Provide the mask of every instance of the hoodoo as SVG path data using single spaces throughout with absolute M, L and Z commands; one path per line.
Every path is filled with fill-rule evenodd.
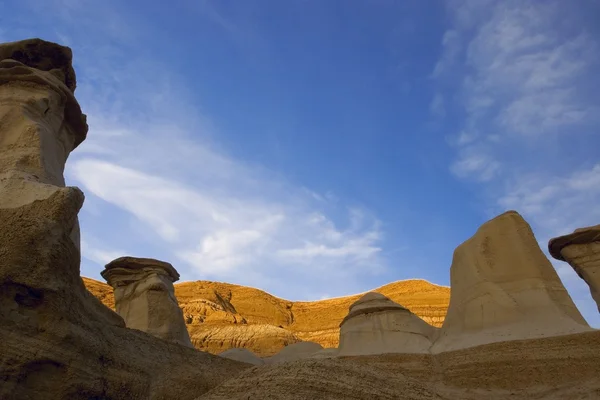
M 517 212 L 509 211 L 483 224 L 474 235 L 455 250 L 451 267 L 451 293 L 449 309 L 438 339 L 431 348 L 434 353 L 454 350 L 496 342 L 546 337 L 585 332 L 591 329 L 579 312 L 554 269 L 539 247 L 530 226 Z
M 404 307 L 392 301 L 382 294 L 371 292 L 364 295 L 350 307 L 349 313 L 342 322 L 340 326 L 340 342 L 338 356 L 371 355 L 389 353 L 427 353 L 431 344 L 431 338 L 437 329 L 425 322 Z
M 600 225 L 576 229 L 572 234 L 551 239 L 549 243 L 549 252 L 556 259 L 568 262 L 578 275 L 588 284 L 592 296 L 595 301 L 600 313 Z
M 124 320 L 127 327 L 144 331 L 162 339 L 172 341 L 189 347 L 193 347 L 186 327 L 182 311 L 179 307 L 174 291 L 173 283 L 179 279 L 179 274 L 171 264 L 154 259 L 130 257 L 120 257 L 106 265 L 105 269 L 101 274 L 114 289 L 115 307 L 117 312 Z
M 87 130 L 86 118 L 74 97 L 75 77 L 71 62 L 72 54 L 69 48 L 37 39 L 0 44 L 0 359 L 0 399 L 71 399 L 96 398 L 129 399 L 135 398 L 154 399 L 174 398 L 193 399 L 246 367 L 241 364 L 161 340 L 139 331 L 125 328 L 123 319 L 90 294 L 84 286 L 80 274 L 80 250 L 78 214 L 85 198 L 79 189 L 65 186 L 63 171 L 69 153 L 86 138 Z

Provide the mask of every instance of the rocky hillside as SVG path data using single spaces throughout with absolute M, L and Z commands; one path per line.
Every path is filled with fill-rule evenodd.
M 213 353 L 219 353 L 230 348 L 239 347 L 247 348 L 262 356 L 273 355 L 286 345 L 300 341 L 314 341 L 325 347 L 337 347 L 339 338 L 339 324 L 347 314 L 349 306 L 359 298 L 361 294 L 325 300 L 309 302 L 294 302 L 278 298 L 258 289 L 238 285 L 207 281 L 195 281 L 175 284 L 175 292 L 183 312 L 191 339 L 196 348 Z M 428 323 L 438 327 L 442 325 L 449 302 L 450 288 L 432 284 L 423 280 L 407 280 L 390 283 L 374 290 L 405 306 Z M 114 301 L 111 287 L 101 282 L 86 278 L 82 278 L 89 291 L 109 307 L 114 308 Z

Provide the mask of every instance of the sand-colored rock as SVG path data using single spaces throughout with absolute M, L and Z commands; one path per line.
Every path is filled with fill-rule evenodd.
M 173 283 L 179 279 L 179 274 L 171 264 L 154 259 L 131 257 L 127 256 L 116 259 L 107 264 L 101 274 L 114 289 L 114 295 L 116 311 L 124 320 L 128 328 L 141 330 L 159 338 L 181 344 L 189 347 L 193 347 L 185 324 L 182 311 L 179 307 L 174 291 Z
M 75 76 L 72 70 L 70 49 L 35 39 L 0 46 L 0 378 L 0 399 L 162 399 L 169 398 L 190 399 L 201 394 L 244 369 L 245 365 L 160 340 L 142 332 L 125 328 L 123 319 L 85 290 L 79 271 L 80 256 L 77 216 L 85 198 L 78 188 L 65 187 L 62 173 L 68 154 L 86 137 L 87 125 L 73 94 Z
M 255 354 L 249 350 L 245 348 L 233 348 L 219 354 L 219 356 L 237 361 L 255 365 L 262 365 L 265 363 L 264 360 L 259 357 Z
M 549 243 L 549 252 L 556 259 L 568 262 L 578 275 L 588 284 L 592 296 L 595 301 L 600 313 L 600 225 L 576 229 L 572 234 L 551 239 Z
M 312 342 L 298 342 L 285 347 L 275 355 L 271 357 L 265 358 L 265 362 L 268 364 L 282 363 L 295 361 L 311 357 L 313 355 L 317 352 L 323 350 L 323 348 L 320 344 Z
M 201 396 L 197 400 L 279 399 L 284 400 L 317 399 L 385 399 L 420 400 L 424 399 L 497 400 L 526 400 L 535 399 L 554 400 L 597 399 L 600 388 L 600 331 L 579 334 L 539 339 L 495 343 L 467 349 L 434 355 L 426 354 L 390 354 L 375 356 L 341 357 L 326 359 L 306 359 L 293 362 L 267 365 L 246 371 Z
M 336 357 L 338 354 L 339 350 L 336 348 L 327 348 L 318 351 L 310 355 L 308 358 L 315 359 L 320 359 Z
M 203 349 L 214 354 L 218 354 L 228 349 L 235 348 L 245 348 L 262 357 L 270 356 L 276 353 L 282 348 L 286 346 L 300 341 L 295 335 L 288 330 L 271 325 L 265 324 L 240 325 L 233 324 L 209 324 L 188 325 L 188 327 L 193 345 L 198 349 Z
M 37 200 L 47 199 L 60 187 L 65 187 L 63 172 L 68 155 L 86 138 L 88 128 L 86 118 L 74 96 L 74 90 L 76 86 L 75 74 L 71 64 L 72 54 L 69 48 L 57 45 L 49 46 L 47 42 L 36 39 L 0 44 L 0 194 L 0 207 L 5 208 L 22 206 Z M 79 226 L 76 222 L 71 233 L 72 241 L 79 247 Z
M 457 247 L 454 253 L 451 269 L 451 298 L 447 316 L 431 351 L 436 353 L 460 349 L 495 342 L 565 335 L 587 331 L 591 329 L 579 312 L 554 269 L 539 247 L 532 231 L 528 224 L 517 212 L 509 211 L 483 224 L 472 237 Z
M 351 306 L 348 314 L 341 323 L 339 348 L 337 355 L 341 356 L 372 355 L 390 353 L 428 353 L 437 328 L 433 327 L 416 316 L 404 307 L 392 301 L 380 293 L 371 292 L 364 295 Z
M 339 343 L 340 323 L 348 313 L 349 306 L 360 298 L 361 294 L 331 299 L 308 302 L 295 302 L 278 298 L 258 289 L 231 284 L 207 281 L 174 283 L 175 293 L 184 316 L 192 342 L 196 348 L 217 354 L 230 348 L 245 347 L 263 357 L 272 356 L 287 345 L 299 341 L 313 341 L 327 348 L 336 348 Z M 414 279 L 390 283 L 374 290 L 403 305 L 429 324 L 439 327 L 443 322 L 449 300 L 450 288 L 433 284 L 423 280 Z M 106 293 L 113 289 L 99 282 L 84 277 L 87 288 L 110 307 L 114 307 L 114 303 Z M 226 325 L 235 327 L 225 330 Z M 234 335 L 229 338 L 223 335 Z M 255 325 L 261 326 L 258 330 Z

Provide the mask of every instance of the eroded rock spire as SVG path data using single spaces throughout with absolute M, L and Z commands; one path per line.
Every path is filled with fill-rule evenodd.
M 549 240 L 549 252 L 556 259 L 568 262 L 578 275 L 588 284 L 592 296 L 595 301 L 600 313 L 600 225 L 576 229 L 573 233 Z
M 178 304 L 174 291 L 173 283 L 179 279 L 179 274 L 171 264 L 154 259 L 130 257 L 120 257 L 107 264 L 105 269 L 101 274 L 114 289 L 115 305 L 117 313 L 122 316 L 128 328 L 137 329 L 151 334 L 162 339 L 176 342 L 193 348 L 183 317 L 183 313 Z

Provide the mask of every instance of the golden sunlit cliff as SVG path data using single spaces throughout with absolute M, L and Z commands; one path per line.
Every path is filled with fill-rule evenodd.
M 206 281 L 194 281 L 175 284 L 175 292 L 184 316 L 192 342 L 196 348 L 216 354 L 231 348 L 240 347 L 246 348 L 262 356 L 273 355 L 286 345 L 300 341 L 311 341 L 321 344 L 324 348 L 337 347 L 339 339 L 339 324 L 348 312 L 349 306 L 359 298 L 361 294 L 310 302 L 290 301 L 273 296 L 259 289 L 226 283 Z M 423 280 L 414 279 L 394 282 L 373 290 L 406 307 L 429 324 L 440 328 L 444 320 L 450 297 L 450 288 L 433 284 Z M 114 309 L 114 300 L 111 286 L 88 278 L 82 278 L 89 291 L 107 306 Z

